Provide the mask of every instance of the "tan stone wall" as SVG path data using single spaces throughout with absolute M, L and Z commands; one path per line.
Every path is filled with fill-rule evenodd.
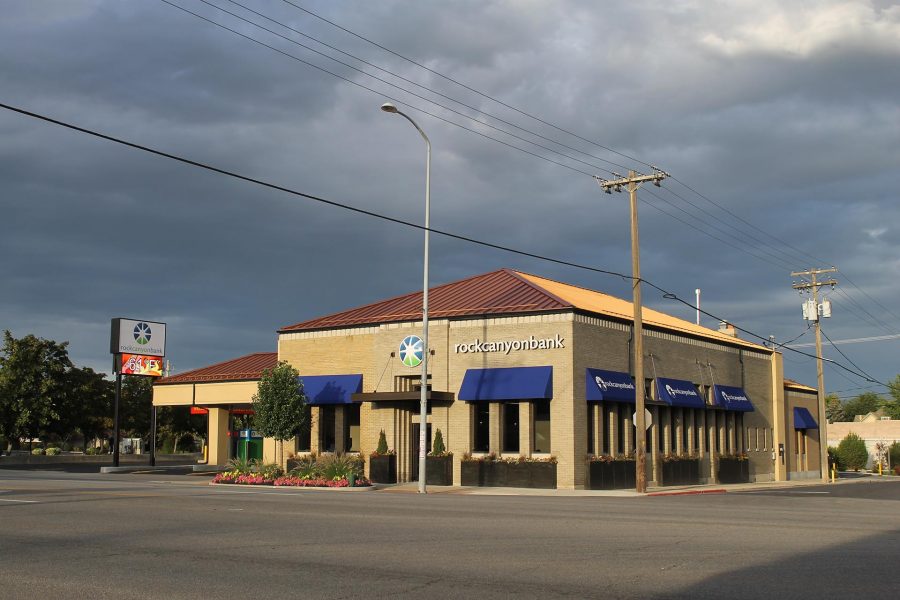
M 846 422 L 828 423 L 827 428 L 828 446 L 836 447 L 850 432 L 855 433 L 863 439 L 869 453 L 869 460 L 866 467 L 871 467 L 875 453 L 875 444 L 881 441 L 890 445 L 900 440 L 900 420 L 881 420 L 877 421 L 857 422 Z
M 201 406 L 229 404 L 249 404 L 257 390 L 258 381 L 226 382 L 211 383 L 183 384 L 157 385 L 153 387 L 153 404 L 157 406 L 184 406 L 194 404 Z
M 431 389 L 457 394 L 467 369 L 477 368 L 553 366 L 553 399 L 551 403 L 551 454 L 557 458 L 558 488 L 581 488 L 585 483 L 587 446 L 588 406 L 585 400 L 585 369 L 590 367 L 629 372 L 629 325 L 566 313 L 462 320 L 432 320 L 429 329 Z M 715 432 L 736 450 L 745 449 L 750 453 L 754 478 L 763 480 L 773 478 L 771 449 L 775 421 L 773 411 L 780 401 L 772 393 L 783 384 L 772 381 L 777 374 L 771 355 L 652 331 L 645 331 L 645 378 L 665 377 L 689 380 L 703 386 L 717 384 L 744 386 L 756 410 L 743 416 L 743 426 L 732 417 L 724 418 Z M 399 344 L 406 335 L 420 335 L 421 324 L 407 323 L 335 331 L 282 334 L 279 340 L 279 358 L 291 362 L 302 375 L 363 373 L 363 392 L 393 392 L 397 376 L 418 376 L 421 367 L 407 368 L 399 360 Z M 389 447 L 397 452 L 400 479 L 408 478 L 411 455 L 410 424 L 418 421 L 418 401 L 387 404 L 365 402 L 361 408 L 361 454 L 366 457 L 375 449 L 380 429 L 385 431 Z M 460 483 L 461 457 L 471 449 L 473 432 L 473 406 L 457 400 L 449 405 L 434 404 L 429 418 L 433 431 L 440 427 L 447 447 L 454 455 L 454 481 Z M 456 345 L 475 341 L 488 342 L 551 338 L 560 335 L 564 340 L 564 348 L 474 353 L 456 352 Z M 520 454 L 531 455 L 533 440 L 531 413 L 528 405 L 520 408 Z M 491 407 L 491 451 L 500 454 L 501 427 L 499 407 Z M 756 433 L 765 429 L 768 450 L 758 449 L 753 436 L 747 435 L 750 428 Z M 676 410 L 674 415 L 685 422 L 706 423 L 700 416 L 690 417 Z M 680 419 L 667 440 L 668 448 L 683 425 Z M 608 423 L 598 430 L 606 435 L 615 436 Z M 315 417 L 312 435 L 314 449 L 318 435 Z M 699 445 L 705 449 L 709 443 L 706 437 Z
M 818 400 L 816 394 L 789 390 L 785 391 L 785 461 L 788 473 L 788 478 L 799 478 L 803 474 L 820 476 L 820 429 L 805 430 L 805 448 L 798 448 L 798 437 L 794 428 L 793 411 L 794 407 L 801 407 L 806 408 L 821 427 L 822 422 L 818 414 Z M 801 444 L 804 440 L 804 436 L 799 436 Z M 802 454 L 799 450 L 805 450 Z

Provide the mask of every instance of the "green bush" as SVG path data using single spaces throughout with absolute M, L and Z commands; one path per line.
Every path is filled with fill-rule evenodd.
M 432 448 L 430 455 L 439 457 L 447 454 L 446 446 L 445 446 L 441 430 L 438 428 L 435 432 Z
M 900 442 L 895 442 L 888 448 L 889 462 L 890 466 L 893 467 L 900 466 Z
M 840 443 L 837 449 L 837 454 L 839 458 L 839 462 L 845 469 L 857 471 L 865 467 L 869 459 L 868 451 L 863 440 L 856 433 L 849 433 Z
M 253 471 L 253 465 L 251 461 L 244 458 L 236 457 L 229 460 L 226 467 L 227 471 L 234 472 L 244 475 L 249 474 Z
M 378 455 L 388 455 L 388 447 L 384 430 L 382 429 L 379 434 L 379 437 L 375 453 Z
M 61 454 L 61 449 L 58 447 L 48 447 L 46 450 L 46 455 L 51 456 L 56 456 Z
M 42 448 L 33 448 L 31 452 L 32 455 L 44 455 L 46 451 Z
M 339 453 L 322 455 L 319 459 L 319 464 L 323 478 L 330 480 L 335 480 L 346 479 L 352 474 L 359 476 L 362 472 L 362 462 L 359 457 Z
M 259 459 L 255 459 L 252 464 L 253 466 L 253 470 L 267 480 L 273 480 L 284 475 L 284 471 L 282 467 L 276 463 L 266 463 Z
M 291 461 L 292 467 L 289 474 L 294 477 L 305 479 L 316 479 L 321 477 L 321 474 L 318 462 L 314 455 L 310 455 L 297 458 Z

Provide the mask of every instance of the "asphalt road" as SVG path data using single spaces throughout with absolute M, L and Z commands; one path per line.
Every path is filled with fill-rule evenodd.
M 780 598 L 894 597 L 900 586 L 900 481 L 869 481 L 774 491 L 648 498 L 476 496 L 446 493 L 423 496 L 387 491 L 360 493 L 208 487 L 208 477 L 152 475 L 108 475 L 0 470 L 0 598 L 209 598 L 213 597 L 358 598 Z

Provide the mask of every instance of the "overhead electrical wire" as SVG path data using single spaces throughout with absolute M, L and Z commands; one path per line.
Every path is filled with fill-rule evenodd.
M 281 0 L 286 4 L 400 59 L 492 102 L 560 132 L 624 158 L 656 170 L 654 165 L 635 157 L 619 151 L 541 118 L 473 87 L 374 41 L 290 0 Z M 747 220 L 675 176 L 669 175 L 672 180 L 699 197 L 740 222 L 779 244 L 797 253 L 797 256 L 805 257 L 799 264 L 808 259 L 820 264 L 830 264 L 830 262 L 822 260 L 785 240 L 776 236 Z M 850 284 L 896 319 L 900 319 L 856 284 L 843 272 L 844 277 Z M 777 250 L 788 257 L 788 252 Z M 227 1 L 237 4 L 234 0 Z
M 566 158 L 586 165 L 590 167 L 616 175 L 616 174 L 599 166 L 576 158 L 548 147 L 508 132 L 438 103 L 399 87 L 383 79 L 371 75 L 363 71 L 336 59 L 280 34 L 215 5 L 206 0 L 199 1 L 237 18 L 242 21 L 254 26 L 336 62 L 402 91 L 410 93 L 423 100 L 434 104 L 480 124 L 485 125 L 521 141 L 532 144 L 544 150 L 558 154 Z M 173 3 L 169 0 L 159 0 L 164 3 L 211 24 L 268 48 L 276 51 L 309 66 L 311 66 L 355 85 L 390 98 L 390 96 L 332 72 L 267 44 L 199 14 Z M 776 264 L 759 256 L 754 252 L 761 252 L 776 259 L 780 258 L 763 249 L 749 247 L 753 250 L 747 250 L 711 233 L 705 229 L 678 217 L 671 212 L 649 201 L 644 200 L 647 204 L 656 210 L 676 220 L 684 225 L 750 256 L 769 263 L 781 270 L 789 270 L 793 267 L 787 263 Z M 419 112 L 439 119 L 449 124 L 457 126 L 514 148 L 531 155 L 561 166 L 565 166 L 582 174 L 594 176 L 588 173 L 515 146 L 440 117 L 430 112 L 395 99 L 391 98 Z M 675 204 L 669 202 L 657 195 L 649 192 L 661 201 L 684 213 L 690 218 L 697 219 L 697 217 Z M 733 235 L 706 221 L 700 220 L 700 222 L 728 236 Z M 526 129 L 518 128 L 554 143 L 559 143 Z M 275 20 L 264 17 L 294 31 L 296 30 Z M 237 5 L 246 8 L 233 0 L 227 0 Z M 569 146 L 564 146 L 578 152 L 585 153 Z
M 469 120 L 521 141 L 564 157 L 570 160 L 613 175 L 612 171 L 533 141 L 471 116 L 386 80 L 312 48 L 215 5 L 206 0 L 198 0 L 204 3 L 269 33 L 382 83 Z M 272 49 L 306 64 L 383 96 L 387 94 L 368 87 L 281 50 L 190 10 L 180 6 L 168 0 L 159 0 L 164 3 L 211 24 L 266 47 Z M 395 101 L 425 114 L 442 120 L 447 123 L 458 126 L 473 132 L 480 133 L 411 105 L 407 102 L 391 97 Z M 495 141 L 501 141 L 494 138 L 481 134 Z M 584 174 L 593 175 L 584 171 L 578 171 Z M 545 157 L 540 157 L 546 160 L 550 160 Z
M 843 358 L 857 369 L 861 373 L 865 375 L 871 381 L 876 381 L 867 373 L 853 361 L 832 341 L 821 327 L 819 329 L 820 332 L 832 346 Z
M 550 257 L 433 228 L 429 228 L 412 222 L 299 191 L 149 147 L 69 123 L 4 103 L 0 103 L 0 108 L 95 137 L 229 177 L 352 212 L 423 231 L 427 231 L 449 238 L 526 257 L 600 274 L 612 276 L 625 280 L 636 280 L 631 276 L 617 272 Z M 673 293 L 641 277 L 639 281 L 660 292 L 664 299 L 673 300 L 718 321 L 726 320 L 694 305 Z M 788 351 L 810 358 L 819 358 L 867 381 L 874 383 L 885 384 L 859 371 L 854 370 L 834 360 L 818 356 L 777 343 L 775 345 Z M 770 339 L 732 323 L 736 330 L 767 343 Z

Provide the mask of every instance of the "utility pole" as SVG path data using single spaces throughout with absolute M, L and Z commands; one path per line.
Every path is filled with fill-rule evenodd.
M 630 201 L 633 305 L 633 342 L 636 407 L 635 421 L 636 477 L 636 492 L 645 493 L 647 489 L 646 474 L 646 435 L 645 412 L 645 393 L 643 361 L 641 277 L 640 268 L 638 214 L 637 209 L 637 191 L 644 182 L 651 182 L 659 188 L 661 182 L 668 174 L 654 167 L 655 174 L 649 175 L 640 175 L 632 170 L 626 178 L 614 173 L 615 180 L 606 180 L 596 177 L 598 183 L 606 193 L 611 194 L 613 190 L 621 192 L 624 186 L 629 194 Z
M 811 304 L 807 304 L 804 310 L 804 315 L 807 320 L 813 320 L 815 331 L 817 370 L 817 387 L 819 422 L 820 470 L 823 482 L 828 483 L 827 431 L 826 433 L 827 419 L 825 415 L 825 399 L 824 380 L 820 323 L 820 306 L 818 300 L 818 288 L 825 285 L 833 287 L 839 282 L 832 278 L 822 281 L 817 280 L 819 275 L 838 272 L 835 267 L 827 269 L 810 269 L 806 271 L 790 273 L 792 277 L 809 277 L 810 281 L 802 281 L 792 285 L 793 289 L 799 290 L 801 294 L 805 291 L 811 292 L 812 296 Z M 830 308 L 827 309 L 822 316 L 830 317 Z

